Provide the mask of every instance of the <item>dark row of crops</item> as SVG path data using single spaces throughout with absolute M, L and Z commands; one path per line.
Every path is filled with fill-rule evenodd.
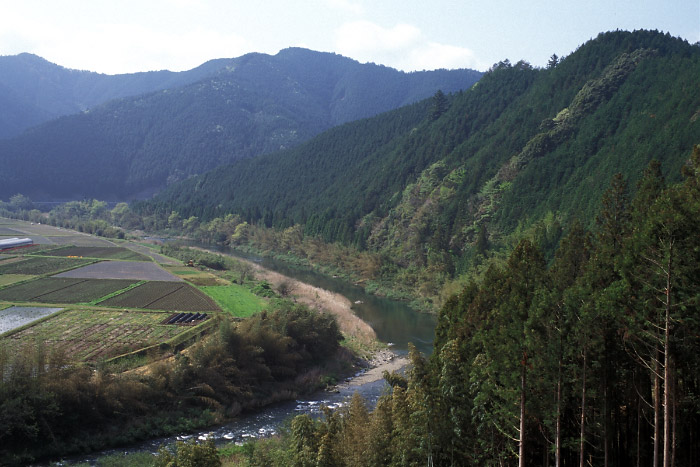
M 125 288 L 137 281 L 131 280 L 100 280 L 51 277 L 23 283 L 0 290 L 0 300 L 13 301 L 32 301 L 46 303 L 79 303 L 90 302 L 101 298 Z
M 137 308 L 156 310 L 174 310 L 190 312 L 217 311 L 221 310 L 213 300 L 195 288 L 185 283 L 152 281 L 104 301 L 100 305 L 120 307 Z
M 164 321 L 163 324 L 194 324 L 208 319 L 208 315 L 205 313 L 179 313 L 173 315 Z

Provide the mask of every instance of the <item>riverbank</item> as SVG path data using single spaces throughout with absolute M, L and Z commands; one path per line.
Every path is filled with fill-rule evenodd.
M 409 359 L 405 356 L 401 356 L 390 350 L 384 349 L 375 352 L 367 362 L 367 370 L 359 373 L 336 386 L 333 390 L 338 390 L 349 389 L 382 380 L 385 371 L 389 373 L 400 372 L 406 368 L 409 363 Z
M 352 302 L 345 296 L 301 281 L 266 268 L 255 262 L 234 255 L 197 247 L 189 247 L 198 250 L 224 255 L 251 266 L 255 279 L 267 281 L 274 289 L 297 302 L 317 311 L 330 314 L 334 316 L 341 332 L 344 336 L 349 347 L 361 357 L 371 360 L 374 352 L 383 348 L 384 344 L 378 341 L 376 332 L 369 324 L 356 315 L 352 308 Z

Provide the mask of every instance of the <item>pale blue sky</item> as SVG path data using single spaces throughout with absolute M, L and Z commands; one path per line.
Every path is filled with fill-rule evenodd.
M 479 0 L 370 0 L 245 0 L 0 0 L 0 56 L 29 51 L 66 67 L 109 73 L 119 73 L 165 69 L 177 71 L 192 68 L 210 59 L 239 56 L 248 52 L 274 53 L 289 46 L 301 46 L 316 50 L 335 52 L 363 62 L 375 62 L 407 71 L 440 68 L 472 68 L 483 70 L 506 57 L 512 61 L 523 59 L 542 67 L 552 54 L 567 55 L 600 32 L 617 29 L 657 29 L 685 39 L 692 43 L 700 41 L 700 0 Z

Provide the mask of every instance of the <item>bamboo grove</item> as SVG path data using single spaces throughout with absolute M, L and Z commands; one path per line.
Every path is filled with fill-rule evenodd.
M 604 196 L 594 229 L 587 231 L 574 220 L 549 265 L 532 241 L 522 239 L 503 266 L 491 266 L 480 283 L 473 282 L 447 302 L 440 312 L 433 355 L 428 360 L 411 351 L 412 368 L 405 376 L 385 375 L 392 388 L 369 414 L 358 397 L 341 413 L 327 413 L 323 421 L 296 418 L 286 439 L 285 461 L 295 465 L 627 465 L 650 466 L 696 465 L 700 460 L 700 377 L 700 301 L 700 146 L 696 146 L 681 183 L 666 188 L 658 162 L 650 162 L 631 201 L 624 178 L 616 175 Z M 251 456 L 251 464 L 270 462 L 270 446 L 262 443 Z

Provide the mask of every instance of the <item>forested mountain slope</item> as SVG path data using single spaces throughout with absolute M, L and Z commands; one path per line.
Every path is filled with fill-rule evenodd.
M 158 190 L 167 184 L 236 160 L 293 146 L 337 124 L 378 114 L 429 96 L 441 88 L 446 92 L 469 88 L 482 74 L 469 70 L 440 70 L 428 72 L 406 73 L 373 64 L 364 64 L 336 55 L 295 48 L 283 50 L 276 55 L 249 54 L 239 58 L 213 61 L 189 73 L 207 73 L 205 78 L 180 87 L 166 87 L 162 79 L 158 92 L 114 100 L 79 114 L 64 117 L 31 129 L 17 137 L 0 142 L 0 161 L 5 169 L 0 174 L 0 198 L 19 192 L 38 198 L 129 198 Z M 79 81 L 83 73 L 62 70 Z M 171 76 L 156 73 L 153 79 Z M 144 74 L 139 79 L 146 80 L 152 75 Z M 76 89 L 85 89 L 84 85 L 76 84 Z M 14 108 L 21 113 L 15 98 Z
M 194 69 L 182 72 L 160 71 L 127 74 L 111 75 L 68 69 L 50 62 L 33 54 L 25 53 L 16 56 L 0 56 L 0 139 L 16 136 L 28 128 L 65 115 L 75 114 L 113 99 L 142 94 L 157 90 L 181 86 L 197 81 L 218 71 L 235 62 L 235 59 L 212 60 Z
M 603 192 L 616 172 L 622 172 L 633 183 L 651 159 L 658 159 L 670 180 L 676 179 L 694 144 L 700 142 L 700 48 L 664 34 L 650 31 L 624 32 L 603 33 L 548 69 L 535 69 L 525 62 L 500 62 L 470 90 L 451 95 L 443 110 L 435 98 L 378 117 L 338 127 L 293 150 L 237 163 L 172 187 L 152 202 L 138 207 L 143 212 L 166 216 L 172 211 L 206 220 L 229 213 L 239 214 L 247 221 L 281 229 L 299 223 L 306 235 L 322 237 L 327 242 L 339 241 L 378 253 L 404 270 L 425 268 L 448 277 L 464 272 L 485 244 L 553 215 L 559 223 L 574 215 L 590 224 Z

